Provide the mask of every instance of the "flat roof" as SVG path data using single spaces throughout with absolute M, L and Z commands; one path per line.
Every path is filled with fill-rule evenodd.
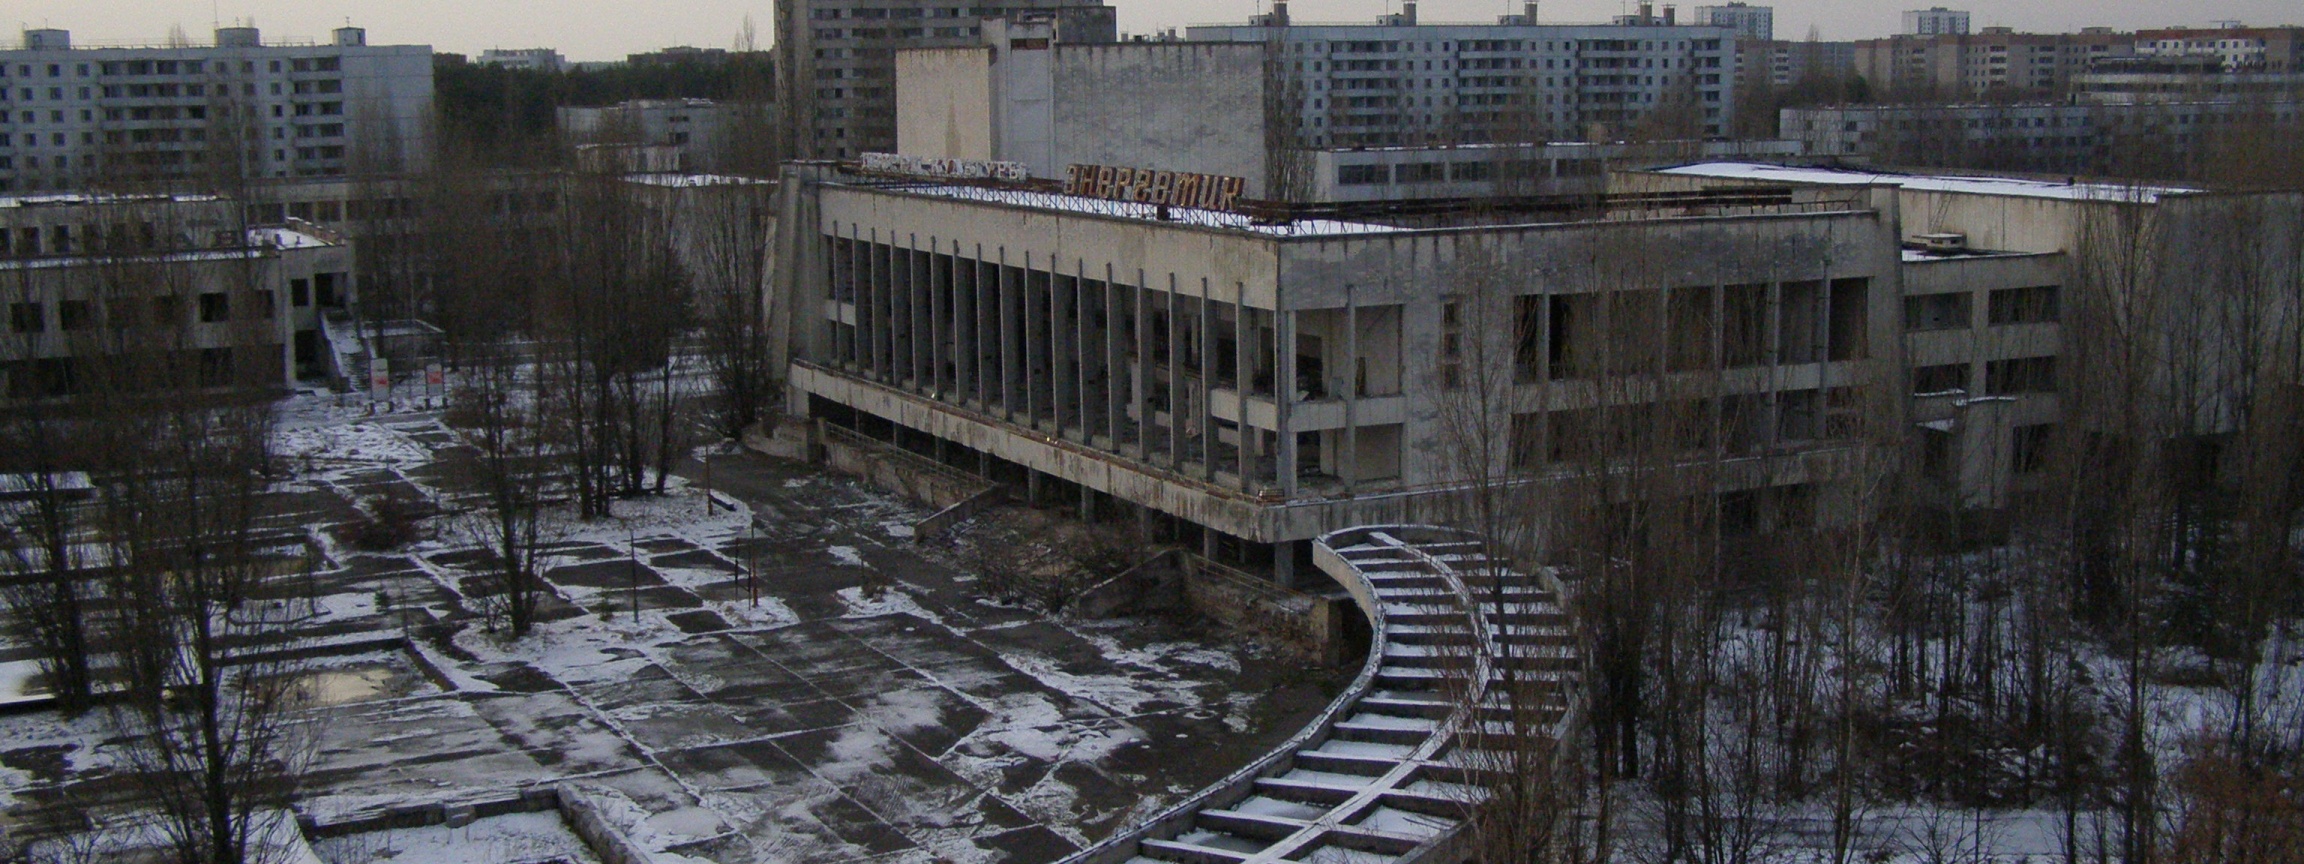
M 66 193 L 45 195 L 25 195 L 0 197 L 0 208 L 18 208 L 56 206 L 84 206 L 165 202 L 178 203 L 201 203 L 221 201 L 219 196 L 199 194 L 168 195 L 164 194 L 87 194 Z
M 2202 192 L 2195 187 L 2131 185 L 2104 183 L 2068 183 L 2001 177 L 1909 174 L 1826 168 L 1814 168 L 1743 162 L 1704 162 L 1674 167 L 1652 169 L 1650 173 L 1817 185 L 1887 185 L 1918 191 L 2067 200 L 2156 203 L 2161 196 Z
M 1167 210 L 1171 219 L 1160 220 L 1158 205 L 1080 197 L 1053 192 L 1000 189 L 961 185 L 919 184 L 852 188 L 868 188 L 1089 215 L 1141 220 L 1149 222 L 1237 230 L 1277 237 L 1395 233 L 1411 230 L 1397 226 L 1370 223 L 1309 219 L 1295 220 L 1285 224 L 1259 224 L 1250 217 L 1232 212 L 1170 206 Z

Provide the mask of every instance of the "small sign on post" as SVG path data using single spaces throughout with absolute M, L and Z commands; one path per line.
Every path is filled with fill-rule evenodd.
M 370 359 L 369 384 L 372 401 L 388 401 L 391 397 L 390 361 L 385 357 L 377 356 Z

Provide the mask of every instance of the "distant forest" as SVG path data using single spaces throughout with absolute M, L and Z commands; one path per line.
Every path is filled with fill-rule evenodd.
M 554 139 L 558 106 L 605 106 L 636 99 L 700 98 L 741 101 L 772 101 L 774 70 L 767 51 L 727 53 L 687 62 L 618 65 L 607 68 L 553 72 L 474 64 L 457 54 L 435 55 L 435 103 L 444 141 L 500 152 L 527 149 Z

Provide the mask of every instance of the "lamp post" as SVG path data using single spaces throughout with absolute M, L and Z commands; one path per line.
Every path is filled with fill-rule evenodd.
M 628 538 L 627 548 L 628 552 L 628 579 L 632 621 L 637 622 L 639 610 L 637 564 L 636 530 L 628 517 L 622 519 L 627 528 Z

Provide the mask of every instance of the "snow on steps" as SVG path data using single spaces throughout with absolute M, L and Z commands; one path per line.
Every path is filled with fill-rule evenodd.
M 1313 724 L 1278 750 L 1153 819 L 1066 859 L 1066 864 L 1253 864 L 1307 860 L 1415 864 L 1449 849 L 1467 809 L 1483 799 L 1481 759 L 1464 751 L 1513 728 L 1513 716 L 1561 728 L 1573 709 L 1577 662 L 1567 618 L 1552 590 L 1534 578 L 1500 568 L 1482 554 L 1482 543 L 1466 532 L 1421 526 L 1351 529 L 1326 536 L 1315 545 L 1320 566 L 1354 595 L 1373 625 L 1370 653 L 1358 678 Z M 1507 679 L 1538 702 L 1515 707 L 1493 685 Z

